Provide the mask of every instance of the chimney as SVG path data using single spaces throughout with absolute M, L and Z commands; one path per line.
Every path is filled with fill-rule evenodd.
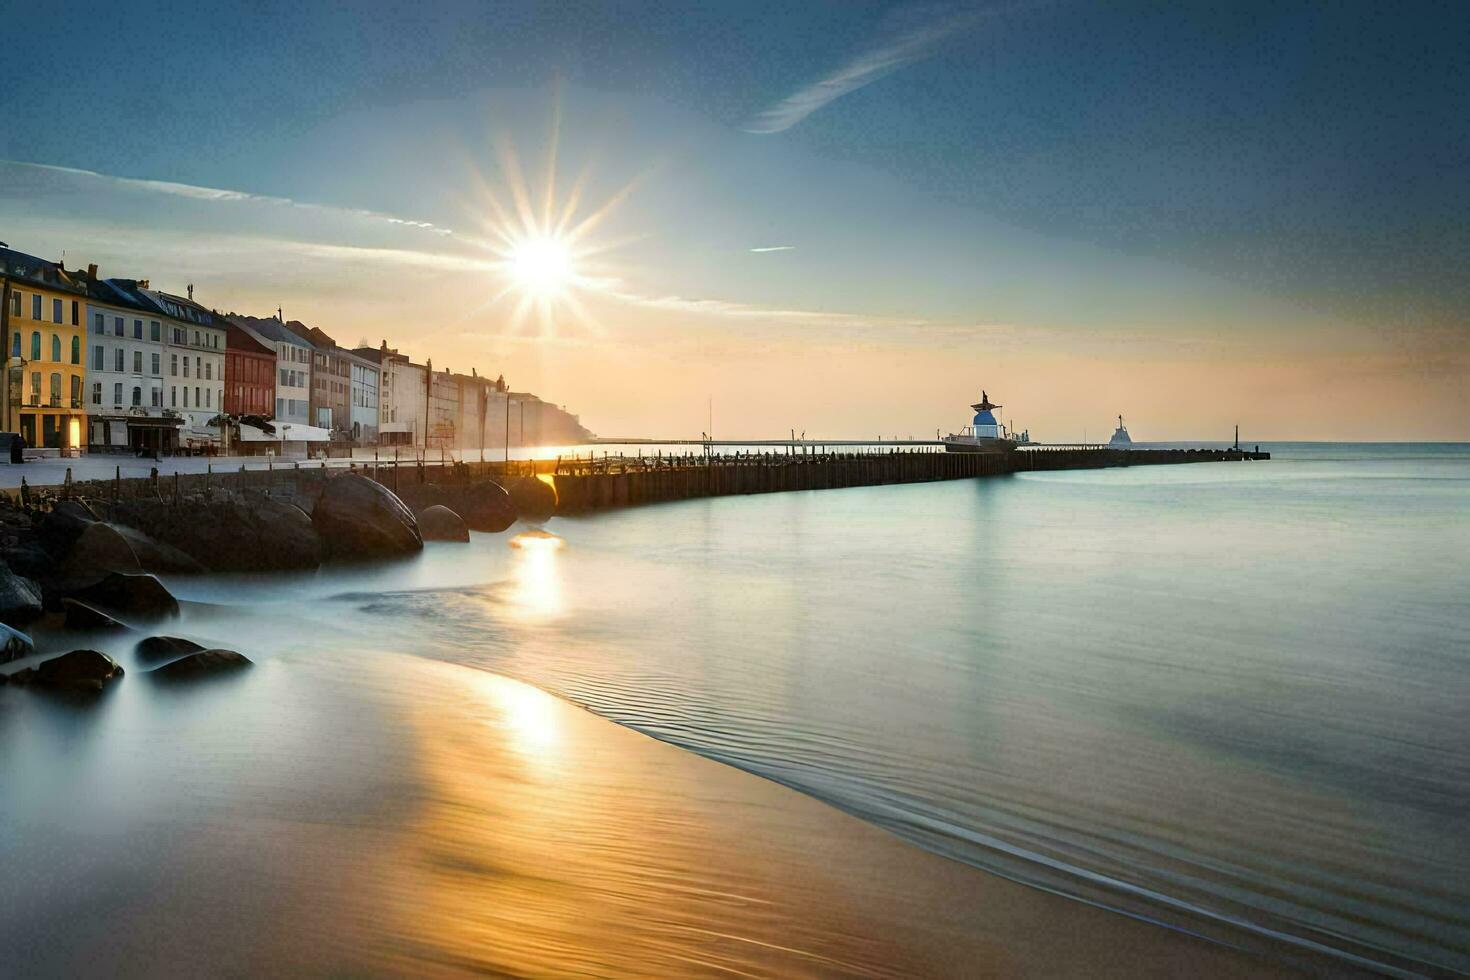
M 87 274 L 89 279 L 96 280 L 98 271 L 98 266 L 94 263 L 87 266 Z
M 138 287 L 143 289 L 147 289 L 151 288 L 150 280 L 146 279 L 137 282 Z
M 191 282 L 187 287 L 187 292 L 188 298 L 192 303 L 193 299 L 194 287 Z

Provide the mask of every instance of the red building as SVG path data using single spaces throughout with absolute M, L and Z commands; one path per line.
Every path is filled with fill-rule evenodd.
M 235 323 L 225 320 L 227 332 L 224 365 L 223 409 L 227 414 L 273 417 L 275 409 L 276 352 L 256 339 Z

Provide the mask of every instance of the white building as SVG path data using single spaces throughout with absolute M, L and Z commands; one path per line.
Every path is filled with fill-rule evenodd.
M 378 400 L 379 406 L 378 440 L 381 445 L 424 447 L 427 428 L 428 410 L 428 369 L 423 365 L 414 364 L 404 355 L 386 345 L 386 340 L 379 349 L 360 348 L 354 353 L 365 358 L 376 358 L 380 368 Z
M 88 277 L 89 294 L 84 355 L 87 368 L 85 399 L 89 419 L 88 446 L 95 451 L 171 450 L 176 444 L 177 421 L 166 413 L 164 370 L 163 316 L 134 280 L 99 280 L 93 275 Z
M 188 298 L 143 288 L 143 293 L 155 302 L 163 313 L 163 351 L 167 408 L 179 413 L 185 421 L 179 435 L 180 445 L 219 444 L 222 428 L 208 424 L 223 411 L 224 361 L 226 346 L 226 333 L 222 318 Z

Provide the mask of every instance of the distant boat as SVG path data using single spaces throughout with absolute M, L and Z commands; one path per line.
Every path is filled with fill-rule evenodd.
M 1123 418 L 1120 414 L 1118 417 L 1119 424 L 1112 436 L 1108 444 L 1111 447 L 1119 447 L 1126 448 L 1132 446 L 1132 440 L 1123 422 Z
M 960 433 L 952 433 L 941 440 L 947 452 L 980 453 L 1006 452 L 1016 448 L 1017 443 L 992 413 L 1002 405 L 990 403 L 986 392 L 982 391 L 982 402 L 970 406 L 975 413 L 971 425 L 964 427 Z

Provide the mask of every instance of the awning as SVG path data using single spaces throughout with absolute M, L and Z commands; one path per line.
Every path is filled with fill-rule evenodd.
M 273 435 L 251 426 L 244 424 L 239 425 L 239 437 L 241 442 L 267 442 L 271 443 L 294 442 L 330 442 L 330 431 L 326 429 L 297 423 L 275 423 L 277 432 Z

